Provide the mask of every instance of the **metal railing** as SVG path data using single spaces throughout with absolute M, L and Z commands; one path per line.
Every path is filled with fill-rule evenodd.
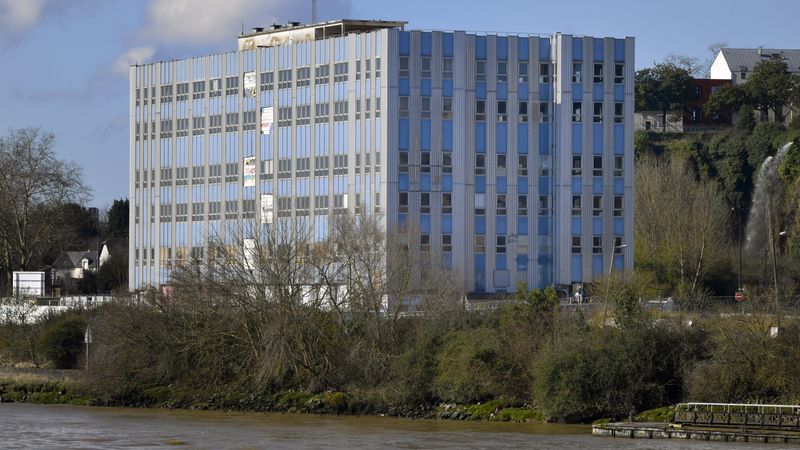
M 800 405 L 758 404 L 712 403 L 679 403 L 675 408 L 673 423 L 685 425 L 734 427 L 753 427 L 789 430 L 800 430 Z

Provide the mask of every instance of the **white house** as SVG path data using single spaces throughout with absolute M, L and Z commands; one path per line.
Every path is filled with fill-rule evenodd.
M 761 62 L 773 57 L 780 57 L 787 63 L 789 72 L 794 73 L 800 73 L 800 49 L 767 49 L 763 48 L 749 49 L 741 49 L 723 48 L 717 55 L 710 69 L 710 78 L 730 80 L 735 85 L 746 82 L 756 65 Z

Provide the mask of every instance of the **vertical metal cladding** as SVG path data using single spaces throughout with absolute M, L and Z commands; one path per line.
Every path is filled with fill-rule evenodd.
M 411 228 L 421 251 L 440 255 L 444 264 L 460 273 L 464 292 L 513 291 L 521 281 L 531 288 L 584 282 L 606 273 L 610 265 L 630 270 L 633 256 L 633 39 L 550 36 L 488 35 L 440 31 L 428 32 L 386 28 L 328 38 L 243 49 L 236 52 L 131 67 L 130 171 L 131 224 L 130 289 L 167 284 L 175 265 L 194 256 L 205 256 L 208 235 L 219 235 L 230 241 L 234 228 L 256 229 L 260 223 L 259 205 L 262 193 L 274 195 L 274 221 L 299 220 L 307 223 L 315 240 L 326 238 L 328 217 L 336 211 L 380 213 L 387 229 Z M 255 186 L 243 183 L 245 158 L 255 158 Z M 270 134 L 261 134 L 262 108 L 271 108 L 275 118 Z M 244 92 L 245 77 L 251 85 L 255 76 L 255 95 Z

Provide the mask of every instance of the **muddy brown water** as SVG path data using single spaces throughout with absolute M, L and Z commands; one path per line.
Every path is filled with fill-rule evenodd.
M 642 449 L 759 449 L 800 448 L 796 446 L 737 444 L 667 440 L 637 440 L 591 437 L 589 425 L 524 424 L 421 420 L 412 420 L 383 417 L 344 417 L 303 415 L 86 407 L 1 403 L 0 408 L 0 448 L 69 449 L 138 449 L 161 448 L 238 449 L 515 449 L 614 449 L 619 448 Z

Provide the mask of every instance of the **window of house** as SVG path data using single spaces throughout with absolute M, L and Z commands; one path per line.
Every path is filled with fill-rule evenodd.
M 474 238 L 474 252 L 477 253 L 484 253 L 485 251 L 485 236 L 483 235 L 475 235 Z
M 409 152 L 407 151 L 400 151 L 399 153 L 398 151 L 399 165 L 399 172 L 403 173 L 407 173 L 408 171 L 409 159 Z
M 443 152 L 442 155 L 442 173 L 452 173 L 452 153 L 450 152 Z
M 445 252 L 451 252 L 452 250 L 452 235 L 448 234 L 443 234 L 442 237 L 442 251 Z
M 499 215 L 506 215 L 507 207 L 507 202 L 506 204 L 507 199 L 505 194 L 499 194 L 497 195 L 496 204 L 496 214 Z
M 602 176 L 603 174 L 603 156 L 599 156 L 595 155 L 597 156 L 593 156 L 593 176 Z
M 444 58 L 443 61 L 443 78 L 446 79 L 452 79 L 453 77 L 453 59 L 451 58 Z
M 616 217 L 620 217 L 622 216 L 623 208 L 623 196 L 614 196 L 613 203 L 613 215 Z
M 431 155 L 430 152 L 425 151 L 420 153 L 420 171 L 424 173 L 429 173 L 431 168 L 430 165 L 430 159 Z
M 624 168 L 624 161 L 623 156 L 614 156 L 614 167 L 613 176 L 616 177 L 621 177 L 623 176 Z
M 400 117 L 409 117 L 409 97 L 407 96 L 400 96 L 399 99 L 399 110 Z
M 422 98 L 421 96 L 421 118 L 430 118 L 431 116 L 431 97 L 427 96 L 423 96 Z
M 596 123 L 601 123 L 602 121 L 603 109 L 603 103 L 601 102 L 594 102 L 593 107 L 593 122 Z
M 475 214 L 477 214 L 481 215 L 485 214 L 486 203 L 485 202 L 486 198 L 484 193 L 476 193 L 475 196 Z
M 550 200 L 549 196 L 544 195 L 540 195 L 539 198 L 539 215 L 540 215 L 544 216 L 549 215 L 549 206 Z

